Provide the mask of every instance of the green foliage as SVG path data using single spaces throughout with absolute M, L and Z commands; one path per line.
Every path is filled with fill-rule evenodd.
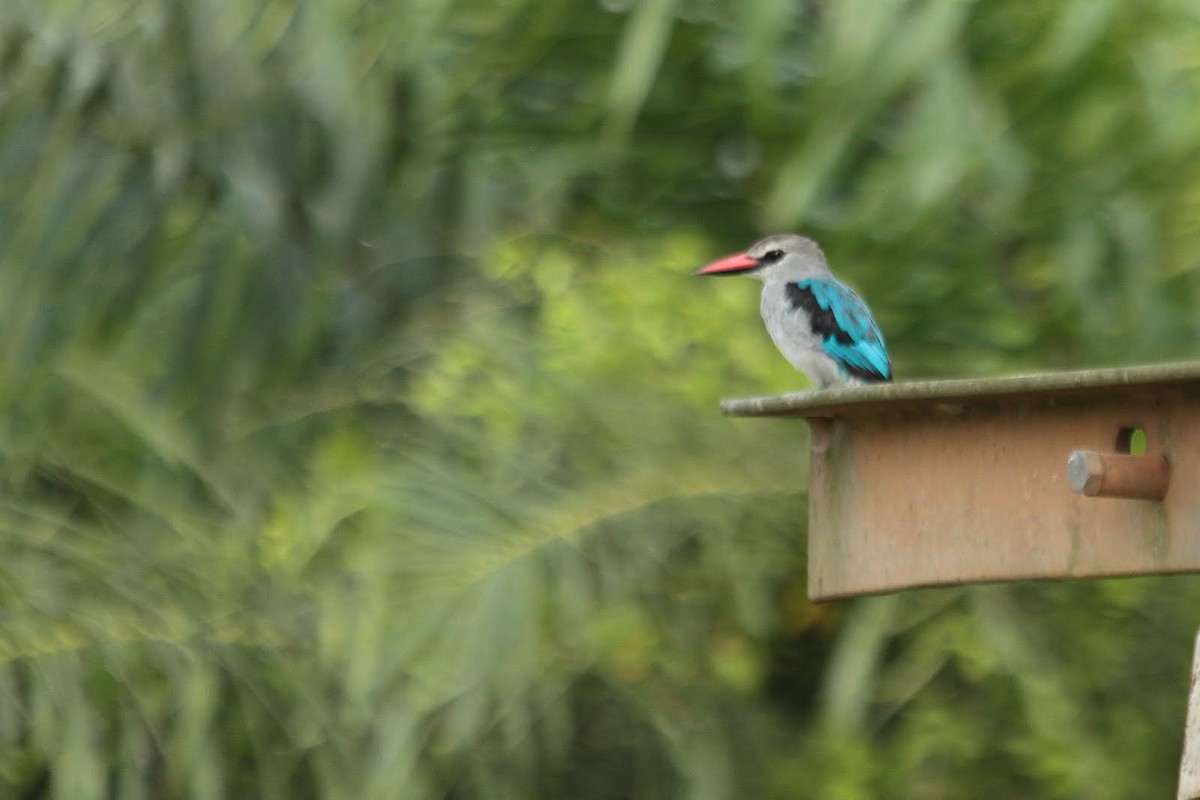
M 814 607 L 803 596 L 804 437 L 794 423 L 722 420 L 714 409 L 720 395 L 784 391 L 800 384 L 757 325 L 753 284 L 692 282 L 689 269 L 772 228 L 810 231 L 877 310 L 903 378 L 1195 356 L 1200 175 L 1196 8 L 1189 2 L 965 3 L 953 0 L 567 2 L 43 0 L 0 4 L 0 428 L 0 795 L 7 797 L 578 797 L 583 798 L 1146 797 L 1171 791 L 1198 588 L 1190 578 L 938 591 Z

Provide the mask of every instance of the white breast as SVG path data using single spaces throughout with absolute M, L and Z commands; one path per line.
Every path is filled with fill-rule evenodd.
M 763 288 L 760 305 L 760 312 L 768 332 L 779 351 L 794 367 L 807 375 L 814 384 L 823 388 L 835 383 L 844 383 L 846 379 L 833 361 L 824 351 L 820 337 L 812 333 L 808 315 L 800 310 L 793 310 L 787 298 L 785 282 L 766 282 Z

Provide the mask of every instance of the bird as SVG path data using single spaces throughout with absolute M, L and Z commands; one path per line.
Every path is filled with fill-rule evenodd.
M 833 276 L 821 249 L 813 239 L 794 234 L 777 234 L 761 239 L 745 251 L 722 258 L 698 269 L 692 274 L 705 276 L 748 275 L 764 282 L 759 309 L 768 333 L 782 355 L 821 390 L 835 386 L 891 382 L 893 377 L 891 362 L 883 335 L 868 306 L 856 292 Z

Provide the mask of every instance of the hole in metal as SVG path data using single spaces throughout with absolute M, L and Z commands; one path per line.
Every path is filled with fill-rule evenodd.
M 1123 427 L 1118 431 L 1115 444 L 1115 452 L 1120 453 L 1138 455 L 1145 455 L 1146 449 L 1146 437 L 1144 428 L 1131 426 Z

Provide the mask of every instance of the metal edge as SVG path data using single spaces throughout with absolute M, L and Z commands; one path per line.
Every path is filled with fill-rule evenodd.
M 883 411 L 945 406 L 966 406 L 1079 394 L 1106 395 L 1123 393 L 1129 389 L 1167 388 L 1173 386 L 1200 385 L 1200 362 L 1180 362 L 1165 364 L 1007 376 L 996 378 L 916 381 L 787 393 L 776 395 L 726 399 L 719 404 L 723 415 L 739 417 L 797 416 L 802 417 L 841 417 Z

